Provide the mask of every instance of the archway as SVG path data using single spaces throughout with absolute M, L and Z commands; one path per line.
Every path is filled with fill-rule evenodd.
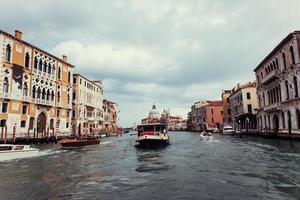
M 46 116 L 44 112 L 41 112 L 38 117 L 37 120 L 37 131 L 38 135 L 39 133 L 43 133 L 44 130 L 46 130 Z
M 277 115 L 274 115 L 273 118 L 273 129 L 275 133 L 277 133 L 279 129 L 279 119 Z

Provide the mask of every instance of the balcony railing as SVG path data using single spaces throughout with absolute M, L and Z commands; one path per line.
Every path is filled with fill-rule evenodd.
M 28 102 L 30 102 L 31 98 L 28 96 L 23 96 L 22 100 L 23 98 L 23 101 Z
M 280 74 L 280 71 L 278 70 L 274 70 L 272 71 L 268 74 L 264 76 L 262 80 L 262 84 L 263 84 L 265 85 L 278 78 Z
M 2 93 L 1 96 L 1 98 L 6 98 L 6 99 L 10 98 L 10 93 Z
M 263 108 L 265 112 L 270 111 L 277 110 L 279 108 L 280 104 L 281 103 L 274 103 L 269 105 L 268 105 Z

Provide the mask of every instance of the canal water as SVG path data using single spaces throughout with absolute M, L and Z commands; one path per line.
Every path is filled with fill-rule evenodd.
M 152 150 L 137 149 L 134 147 L 136 136 L 125 135 L 121 137 L 104 138 L 100 145 L 86 147 L 74 150 L 62 150 L 58 144 L 38 146 L 42 149 L 41 156 L 33 158 L 4 162 L 0 162 L 0 200 L 27 199 L 37 200 L 46 199 L 142 199 L 217 199 L 239 200 L 256 199 L 300 199 L 300 142 L 285 140 L 285 141 L 252 137 L 225 136 L 215 135 L 213 141 L 201 140 L 198 134 L 186 132 L 170 132 L 171 144 L 164 148 Z

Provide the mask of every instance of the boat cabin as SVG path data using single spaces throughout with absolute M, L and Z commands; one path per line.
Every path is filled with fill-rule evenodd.
M 137 126 L 138 132 L 138 136 L 147 135 L 159 135 L 161 133 L 165 133 L 166 131 L 166 126 L 164 124 L 158 123 L 155 123 L 151 124 L 147 124 L 139 125 Z

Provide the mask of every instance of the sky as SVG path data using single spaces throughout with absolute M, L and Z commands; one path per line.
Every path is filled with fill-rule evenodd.
M 294 0 L 183 0 L 81 0 L 30 0 L 22 1 L 12 0 L 6 1 L 2 0 L 0 10 L 0 29 L 13 34 L 15 29 L 22 31 L 24 40 L 33 44 L 60 57 L 64 54 L 68 56 L 68 61 L 76 66 L 74 70 L 93 80 L 102 80 L 104 88 L 104 97 L 118 103 L 120 111 L 119 117 L 121 126 L 127 127 L 139 122 L 142 118 L 147 116 L 154 102 L 161 112 L 164 108 L 170 109 L 171 114 L 186 117 L 191 105 L 198 100 L 220 100 L 222 89 L 232 89 L 236 83 L 244 83 L 255 80 L 254 69 L 265 56 L 287 35 L 292 31 L 300 29 L 300 0 Z

